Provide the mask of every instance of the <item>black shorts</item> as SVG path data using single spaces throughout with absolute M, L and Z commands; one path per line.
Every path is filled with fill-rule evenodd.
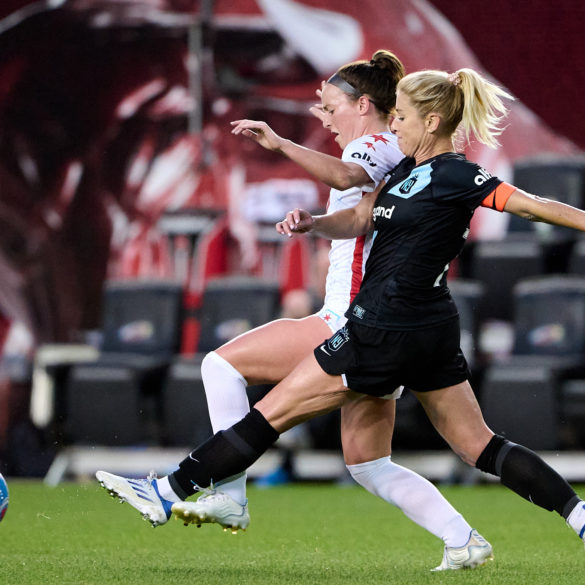
M 364 326 L 351 321 L 313 351 L 317 361 L 324 371 L 331 375 L 343 375 L 348 388 L 354 391 L 375 396 L 385 396 L 401 385 L 416 391 L 430 391 L 458 384 L 470 377 L 469 368 L 460 347 L 460 328 L 458 319 L 454 319 L 433 328 L 405 331 L 390 331 Z

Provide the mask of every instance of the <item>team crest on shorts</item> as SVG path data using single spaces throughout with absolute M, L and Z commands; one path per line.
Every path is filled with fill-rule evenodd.
M 328 355 L 332 355 L 328 351 L 335 352 L 341 348 L 349 339 L 349 334 L 345 326 L 336 333 L 324 344 L 319 348 Z

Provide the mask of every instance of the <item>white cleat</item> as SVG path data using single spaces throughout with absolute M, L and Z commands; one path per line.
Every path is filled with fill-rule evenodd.
M 126 478 L 103 471 L 96 471 L 96 477 L 101 485 L 111 496 L 129 504 L 141 513 L 144 519 L 148 521 L 155 527 L 166 523 L 171 514 L 171 502 L 161 497 L 158 491 L 156 476 L 153 472 L 145 479 L 138 479 Z
M 468 542 L 463 547 L 445 547 L 442 563 L 431 571 L 457 570 L 460 569 L 474 568 L 483 565 L 489 560 L 493 560 L 493 551 L 492 547 L 476 530 L 472 530 Z
M 247 503 L 243 505 L 239 504 L 228 495 L 217 491 L 206 491 L 199 499 L 192 501 L 184 501 L 173 503 L 172 512 L 177 519 L 183 521 L 185 525 L 195 524 L 199 527 L 204 523 L 217 523 L 223 527 L 224 531 L 231 530 L 232 534 L 236 534 L 239 529 L 245 531 L 249 524 L 250 520 Z
M 574 508 L 566 520 L 567 525 L 574 530 L 585 546 L 585 503 L 581 500 Z

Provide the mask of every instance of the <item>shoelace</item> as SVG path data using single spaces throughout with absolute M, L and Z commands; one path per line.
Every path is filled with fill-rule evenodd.
M 202 487 L 196 484 L 192 484 L 194 485 L 194 491 L 203 493 L 200 497 L 200 499 L 215 495 L 216 494 L 216 490 L 212 482 L 209 487 L 205 488 Z

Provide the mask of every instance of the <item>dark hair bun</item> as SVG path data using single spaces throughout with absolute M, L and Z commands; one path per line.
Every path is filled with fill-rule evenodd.
M 399 59 L 390 51 L 381 49 L 376 51 L 371 57 L 370 64 L 381 69 L 389 71 L 397 75 L 397 79 L 400 79 L 405 74 L 403 65 Z

